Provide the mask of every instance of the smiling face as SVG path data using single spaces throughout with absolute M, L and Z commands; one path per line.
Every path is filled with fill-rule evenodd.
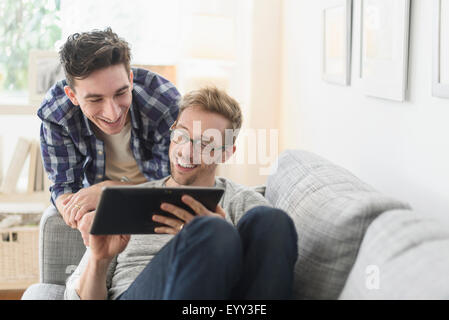
M 68 86 L 65 87 L 65 92 L 74 105 L 78 105 L 81 109 L 84 115 L 103 132 L 108 135 L 112 135 L 120 133 L 126 123 L 128 113 L 132 100 L 132 90 L 133 76 L 132 71 L 128 75 L 123 64 L 118 64 L 95 71 L 84 79 L 76 79 L 74 90 Z
M 230 146 L 223 150 L 213 151 L 209 148 L 204 148 L 208 151 L 207 158 L 200 154 L 200 147 L 194 148 L 190 141 L 180 144 L 172 140 L 170 146 L 169 156 L 170 158 L 171 178 L 167 181 L 167 186 L 178 186 L 182 185 L 199 186 L 213 186 L 215 182 L 215 174 L 217 166 L 222 160 L 230 157 L 235 152 L 235 146 Z M 193 106 L 183 110 L 175 124 L 174 129 L 182 130 L 192 139 L 196 141 L 213 141 L 213 146 L 219 148 L 224 145 L 225 129 L 229 128 L 230 124 L 229 120 L 217 113 L 205 111 L 200 106 Z M 219 132 L 223 139 L 211 138 L 211 132 Z M 213 162 L 207 161 L 212 157 L 217 160 Z

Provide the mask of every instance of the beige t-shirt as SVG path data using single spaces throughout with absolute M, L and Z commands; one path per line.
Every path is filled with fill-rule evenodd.
M 95 136 L 104 142 L 105 156 L 105 176 L 109 179 L 115 181 L 128 181 L 134 183 L 143 183 L 148 181 L 140 170 L 130 148 L 131 130 L 131 122 L 129 118 L 124 127 L 120 133 L 113 135 L 108 135 L 104 133 L 99 129 L 94 127 Z

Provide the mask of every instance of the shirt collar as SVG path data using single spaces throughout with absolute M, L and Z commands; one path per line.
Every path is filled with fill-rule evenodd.
M 84 135 L 90 136 L 94 135 L 93 129 L 92 129 L 90 120 L 86 117 L 82 111 L 80 109 L 81 113 L 82 121 L 83 121 L 85 126 Z
M 137 112 L 138 112 L 134 106 L 134 101 L 135 101 L 134 97 L 133 97 L 131 105 L 129 111 L 130 116 L 131 120 L 132 127 L 137 130 L 138 128 L 139 130 L 139 126 Z M 134 90 L 133 91 L 134 93 Z

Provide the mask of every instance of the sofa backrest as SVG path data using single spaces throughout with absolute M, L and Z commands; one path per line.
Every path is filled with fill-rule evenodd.
M 341 292 L 357 256 L 358 251 L 366 230 L 373 220 L 386 211 L 396 209 L 406 209 L 410 207 L 406 204 L 381 194 L 346 170 L 316 155 L 305 151 L 295 150 L 286 150 L 278 157 L 276 171 L 268 177 L 265 194 L 266 198 L 275 206 L 286 211 L 293 218 L 298 234 L 298 258 L 295 268 L 294 299 L 337 299 Z
M 408 299 L 412 300 L 421 299 L 449 299 L 449 226 L 446 222 L 437 220 L 409 210 L 394 210 L 385 213 L 373 222 L 368 229 L 361 246 L 358 257 L 339 299 Z

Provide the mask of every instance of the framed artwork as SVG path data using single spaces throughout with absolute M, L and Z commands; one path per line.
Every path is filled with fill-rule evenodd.
M 432 84 L 432 95 L 438 97 L 449 98 L 449 0 L 434 0 L 434 12 L 433 45 L 433 61 Z
M 29 103 L 34 106 L 39 106 L 48 90 L 58 81 L 65 78 L 64 72 L 59 60 L 59 56 L 57 52 L 51 51 L 32 50 L 29 55 L 28 83 L 29 93 Z
M 328 82 L 347 86 L 350 82 L 351 42 L 352 0 L 328 0 L 322 12 L 323 18 L 323 39 L 322 62 L 322 79 Z
M 410 10 L 410 0 L 361 0 L 361 43 L 360 76 L 362 79 L 364 92 L 366 95 L 398 101 L 405 101 L 407 88 L 408 66 L 409 28 Z

